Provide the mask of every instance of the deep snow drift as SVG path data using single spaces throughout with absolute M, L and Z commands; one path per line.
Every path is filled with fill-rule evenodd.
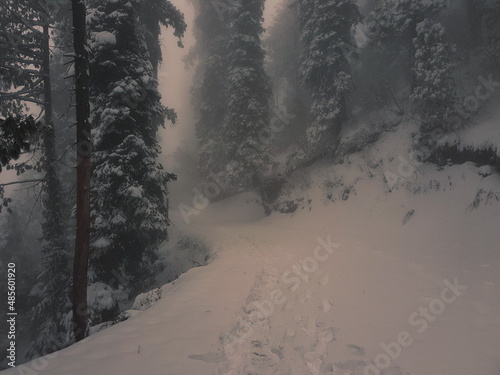
M 498 202 L 500 177 L 469 164 L 445 167 L 442 171 L 431 165 L 421 165 L 415 173 L 403 179 L 390 189 L 377 174 L 360 173 L 362 157 L 354 155 L 343 165 L 335 167 L 335 172 L 350 187 L 349 176 L 353 176 L 349 197 L 325 195 L 324 181 L 332 181 L 334 167 L 325 163 L 311 167 L 308 177 L 312 187 L 303 193 L 311 205 L 292 214 L 275 214 L 267 218 L 249 193 L 208 205 L 187 226 L 178 212 L 171 213 L 177 229 L 201 237 L 213 247 L 214 259 L 209 265 L 192 269 L 161 289 L 161 298 L 147 310 L 130 312 L 130 319 L 95 334 L 78 344 L 49 356 L 4 372 L 6 374 L 101 375 L 210 375 L 214 374 L 353 375 L 371 374 L 398 375 L 497 375 L 500 368 L 500 234 L 498 227 L 500 208 Z M 400 133 L 387 134 L 378 144 L 394 144 Z M 396 173 L 398 149 L 393 149 L 395 166 L 385 166 Z

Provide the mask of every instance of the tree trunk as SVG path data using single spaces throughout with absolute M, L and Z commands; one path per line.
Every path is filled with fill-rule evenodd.
M 43 133 L 43 144 L 44 158 L 43 167 L 45 171 L 45 177 L 43 205 L 43 214 L 45 222 L 42 228 L 43 232 L 44 245 L 42 247 L 42 264 L 47 266 L 50 269 L 56 269 L 60 276 L 65 270 L 60 268 L 67 265 L 68 248 L 65 239 L 65 228 L 63 220 L 63 201 L 61 193 L 62 189 L 56 167 L 58 160 L 55 145 L 55 129 L 53 119 L 53 111 L 52 88 L 50 73 L 50 32 L 49 19 L 47 16 L 43 26 L 42 49 L 42 65 L 41 70 L 43 81 L 43 86 L 44 98 L 43 102 L 45 127 Z M 50 278 L 47 282 L 54 277 L 54 272 L 49 272 Z
M 75 78 L 77 133 L 77 193 L 76 234 L 73 279 L 73 315 L 75 340 L 79 341 L 86 337 L 88 331 L 87 294 L 87 283 L 88 265 L 90 252 L 89 248 L 90 238 L 90 190 L 92 145 L 90 136 L 91 132 L 89 94 L 88 53 L 86 47 L 86 8 L 84 0 L 72 0 L 75 59 Z
M 50 185 L 51 183 L 51 176 L 55 171 L 56 156 L 55 147 L 55 136 L 53 119 L 52 96 L 50 69 L 50 44 L 49 25 L 45 24 L 43 27 L 43 42 L 42 65 L 42 70 L 44 93 L 44 119 L 45 123 L 44 140 L 44 144 L 46 164 L 45 169 L 48 176 L 47 180 L 48 190 L 49 193 L 54 192 Z

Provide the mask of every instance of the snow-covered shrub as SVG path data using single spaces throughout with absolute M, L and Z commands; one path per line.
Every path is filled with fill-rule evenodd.
M 373 34 L 373 39 L 380 40 L 390 38 L 396 34 L 405 32 L 410 28 L 421 22 L 430 15 L 438 13 L 449 5 L 448 0 L 381 0 L 377 2 L 376 8 L 369 21 L 369 29 Z
M 102 282 L 97 282 L 87 287 L 87 300 L 89 311 L 89 317 L 93 325 L 106 321 L 113 320 L 119 313 L 119 305 L 117 300 L 115 297 L 115 292 L 112 287 Z
M 284 213 L 293 213 L 300 209 L 310 209 L 311 200 L 308 196 L 308 191 L 311 187 L 311 183 L 308 176 L 304 174 L 306 169 L 301 169 L 287 177 L 286 182 L 283 186 L 280 195 L 272 205 L 273 211 Z
M 481 203 L 485 205 L 486 206 L 491 205 L 494 203 L 500 202 L 500 196 L 499 198 L 498 192 L 491 191 L 485 191 L 487 190 L 481 188 L 477 192 L 473 202 L 466 208 L 470 211 L 477 209 L 481 204 Z
M 142 293 L 136 297 L 132 306 L 132 310 L 137 310 L 141 311 L 145 310 L 149 308 L 159 300 L 161 299 L 162 295 L 162 289 L 161 287 L 152 290 L 146 293 Z

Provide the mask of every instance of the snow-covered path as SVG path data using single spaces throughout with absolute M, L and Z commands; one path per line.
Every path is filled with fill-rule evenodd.
M 101 375 L 241 375 L 349 375 L 377 374 L 390 375 L 497 375 L 500 367 L 500 256 L 498 249 L 498 211 L 493 207 L 465 215 L 462 206 L 444 211 L 437 208 L 445 198 L 458 202 L 458 196 L 437 194 L 406 200 L 394 193 L 391 200 L 367 199 L 360 187 L 357 198 L 293 215 L 274 215 L 264 219 L 259 208 L 240 197 L 208 206 L 186 229 L 207 240 L 215 248 L 216 258 L 207 266 L 193 269 L 163 288 L 162 299 L 148 310 L 136 313 L 131 319 L 98 333 L 71 347 L 16 369 L 8 370 L 4 374 Z M 404 227 L 401 219 L 410 207 L 418 212 Z M 173 215 L 174 221 L 181 225 L 182 219 Z
M 439 227 L 422 218 L 418 234 L 400 227 L 401 235 L 384 221 L 374 222 L 374 217 L 357 218 L 340 211 L 337 219 L 327 211 L 316 213 L 315 225 L 310 225 L 311 216 L 277 222 L 271 218 L 250 226 L 233 226 L 230 231 L 253 240 L 252 248 L 260 250 L 265 263 L 229 335 L 229 343 L 235 336 L 244 338 L 226 348 L 225 360 L 217 365 L 217 374 L 373 374 L 380 370 L 384 374 L 497 374 L 500 367 L 500 295 L 498 287 L 499 255 L 478 247 L 488 243 L 486 234 L 492 235 L 494 227 L 486 224 L 480 229 L 468 223 L 459 223 L 472 230 L 467 234 L 470 240 L 450 245 L 450 238 L 443 236 L 458 221 L 444 220 Z M 326 252 L 315 252 L 319 238 L 326 242 L 328 237 L 340 245 L 327 259 L 319 260 Z M 478 248 L 467 248 L 468 243 L 475 243 Z M 475 251 L 473 258 L 463 251 Z M 381 213 L 380 218 L 390 214 L 389 210 Z M 361 226 L 352 226 L 356 219 Z M 398 338 L 404 342 L 404 347 L 398 343 Z M 371 221 L 370 229 L 364 225 Z

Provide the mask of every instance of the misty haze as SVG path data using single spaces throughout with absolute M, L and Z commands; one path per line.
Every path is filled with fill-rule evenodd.
M 500 363 L 500 1 L 493 0 L 0 0 L 0 373 L 10 375 L 499 375 Z

